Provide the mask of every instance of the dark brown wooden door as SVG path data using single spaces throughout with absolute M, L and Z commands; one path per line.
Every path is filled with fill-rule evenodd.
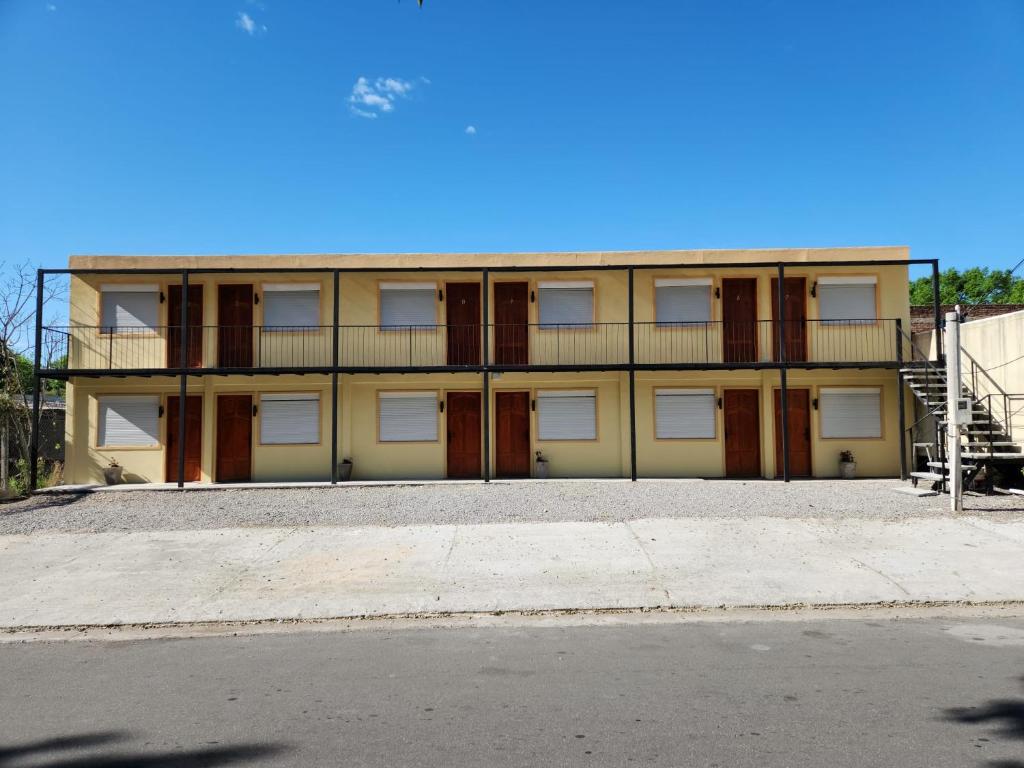
M 755 389 L 745 390 L 724 390 L 724 409 L 726 472 L 727 477 L 756 477 L 761 475 L 759 397 L 759 391 Z
M 528 341 L 528 325 L 529 291 L 527 282 L 509 282 L 494 284 L 494 329 L 495 363 L 501 365 L 527 365 L 529 360 Z
M 757 362 L 757 278 L 729 278 L 722 281 L 723 355 L 724 362 Z
M 787 389 L 787 409 L 789 416 L 789 460 L 791 477 L 810 477 L 812 473 L 811 456 L 810 406 L 809 389 Z M 783 476 L 782 415 L 781 390 L 775 389 L 774 396 L 775 464 L 777 477 Z
M 786 359 L 790 362 L 807 361 L 806 312 L 806 277 L 785 277 L 784 312 L 785 323 L 784 328 Z M 771 278 L 771 304 L 773 321 L 778 322 L 778 278 Z M 773 323 L 772 338 L 773 360 L 779 360 L 778 327 Z
M 216 482 L 249 482 L 251 478 L 252 421 L 252 397 L 248 395 L 219 395 L 217 400 L 216 467 Z
M 530 444 L 530 422 L 529 403 L 530 397 L 528 392 L 495 392 L 495 468 L 497 477 L 508 478 L 522 478 L 530 476 L 531 459 Z
M 203 286 L 189 286 L 188 297 L 188 366 L 193 367 L 202 367 L 203 317 Z M 168 289 L 168 324 L 167 367 L 178 368 L 181 364 L 181 341 L 182 337 L 181 316 L 182 285 L 170 285 Z
M 226 284 L 218 286 L 218 366 L 223 367 L 251 367 L 253 363 L 253 287 L 249 284 Z
M 449 365 L 479 365 L 481 357 L 481 342 L 480 283 L 447 283 L 445 291 L 447 334 L 447 357 Z
M 184 480 L 190 482 L 198 482 L 201 478 L 202 426 L 202 396 L 187 396 L 185 412 L 185 441 Z M 167 401 L 166 418 L 166 447 L 165 482 L 178 482 L 178 460 L 179 396 L 170 396 Z
M 449 392 L 446 397 L 447 425 L 447 477 L 452 478 L 481 478 L 481 394 L 477 392 Z

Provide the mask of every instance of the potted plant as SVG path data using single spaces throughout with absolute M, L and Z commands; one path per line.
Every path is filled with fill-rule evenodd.
M 535 463 L 535 477 L 538 479 L 547 479 L 549 475 L 548 460 L 544 458 L 541 451 L 536 451 L 535 456 L 536 456 Z
M 856 463 L 854 455 L 850 450 L 844 450 L 840 452 L 839 461 L 839 474 L 842 479 L 854 479 L 856 476 Z
M 338 482 L 346 482 L 351 479 L 353 468 L 353 463 L 351 458 L 344 458 L 338 466 Z
M 122 483 L 123 467 L 114 459 L 110 459 L 109 464 L 103 471 L 106 484 L 109 485 L 114 485 Z

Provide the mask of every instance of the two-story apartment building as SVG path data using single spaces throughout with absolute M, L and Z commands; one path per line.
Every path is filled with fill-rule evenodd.
M 69 325 L 38 328 L 41 343 L 61 365 L 39 361 L 40 376 L 67 379 L 66 482 L 102 483 L 104 467 L 116 460 L 128 482 L 326 481 L 336 479 L 339 461 L 352 460 L 352 479 L 514 478 L 536 476 L 539 452 L 551 477 L 828 477 L 837 475 L 839 451 L 852 450 L 863 476 L 895 476 L 906 470 L 905 426 L 899 367 L 909 331 L 907 248 L 876 248 L 570 253 L 154 257 L 72 256 L 68 270 L 43 270 L 70 274 Z

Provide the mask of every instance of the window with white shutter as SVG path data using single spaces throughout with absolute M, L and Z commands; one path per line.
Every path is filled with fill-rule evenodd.
M 320 285 L 315 283 L 303 284 L 282 284 L 263 284 L 263 324 L 265 330 L 289 331 L 318 326 L 320 322 Z
M 131 396 L 102 396 L 98 398 L 99 411 L 97 447 L 118 447 L 157 446 L 159 442 L 159 397 L 155 395 L 133 395 Z
M 655 389 L 655 430 L 657 439 L 691 439 L 714 438 L 716 433 L 715 422 L 716 400 L 714 390 L 708 389 Z
M 408 329 L 411 325 L 429 328 L 436 326 L 436 305 L 437 287 L 435 283 L 413 282 L 380 283 L 380 325 L 382 329 Z
M 378 399 L 378 423 L 379 441 L 384 442 L 436 442 L 438 438 L 438 423 L 439 415 L 438 395 L 434 392 L 380 392 Z
M 142 329 L 156 330 L 158 322 L 159 290 L 158 285 L 133 284 L 101 285 L 101 299 L 100 322 L 102 333 L 112 333 Z
M 596 394 L 595 390 L 577 390 L 573 391 L 538 391 L 536 400 L 538 412 L 538 440 L 595 440 L 597 435 Z
M 260 425 L 260 443 L 266 445 L 289 445 L 316 444 L 320 442 L 320 396 L 314 393 L 261 394 L 259 407 Z
M 881 388 L 855 387 L 853 388 L 820 388 L 818 397 L 821 422 L 821 433 L 823 438 L 880 438 L 882 434 L 881 409 Z
M 593 283 L 589 281 L 554 281 L 540 283 L 538 287 L 540 327 L 548 329 L 566 327 L 589 327 L 593 325 L 594 311 L 594 290 Z
M 816 292 L 818 303 L 819 318 L 830 325 L 849 324 L 873 324 L 876 320 L 876 286 L 877 280 L 874 276 L 824 277 L 817 278 Z
M 694 278 L 692 279 L 655 279 L 655 306 L 657 327 L 684 327 L 691 324 L 703 324 L 711 321 L 711 278 Z

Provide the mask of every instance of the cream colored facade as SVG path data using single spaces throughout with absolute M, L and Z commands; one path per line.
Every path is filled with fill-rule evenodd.
M 480 282 L 486 267 L 490 289 L 504 281 L 526 281 L 532 294 L 542 282 L 592 281 L 595 333 L 575 335 L 571 364 L 598 367 L 627 364 L 629 333 L 634 334 L 636 364 L 673 365 L 673 349 L 718 348 L 723 309 L 717 293 L 724 279 L 740 277 L 757 279 L 757 320 L 773 319 L 771 283 L 783 261 L 787 278 L 804 277 L 809 290 L 827 275 L 875 277 L 877 323 L 840 328 L 818 324 L 818 298 L 806 296 L 808 360 L 820 367 L 788 369 L 788 390 L 807 389 L 809 402 L 816 402 L 821 387 L 869 387 L 881 390 L 881 438 L 823 438 L 819 410 L 809 410 L 812 476 L 837 476 L 839 451 L 853 450 L 861 476 L 896 476 L 900 468 L 898 398 L 893 321 L 909 329 L 907 266 L 873 263 L 908 259 L 907 248 L 881 248 L 525 254 L 452 254 L 158 257 L 108 256 L 72 257 L 70 267 L 77 270 L 232 269 L 266 270 L 321 269 L 325 272 L 205 272 L 189 274 L 189 285 L 203 285 L 203 361 L 217 360 L 218 285 L 251 284 L 258 297 L 268 283 L 319 284 L 319 327 L 302 332 L 301 347 L 294 337 L 263 332 L 258 338 L 262 366 L 324 368 L 332 364 L 333 270 L 382 270 L 339 273 L 338 457 L 354 461 L 353 479 L 430 479 L 447 477 L 447 416 L 439 410 L 436 441 L 380 442 L 378 428 L 380 392 L 435 391 L 442 403 L 450 392 L 483 392 L 482 371 L 392 372 L 393 367 L 443 364 L 446 304 L 437 300 L 437 328 L 401 336 L 380 329 L 380 285 L 389 281 L 433 282 L 443 297 L 449 283 Z M 112 459 L 123 465 L 126 482 L 175 481 L 166 475 L 169 419 L 161 416 L 158 443 L 148 447 L 99 446 L 99 408 L 102 397 L 131 394 L 158 395 L 163 406 L 180 392 L 177 375 L 131 375 L 113 379 L 117 367 L 154 370 L 167 367 L 167 302 L 159 304 L 158 328 L 151 333 L 109 334 L 100 327 L 100 286 L 156 284 L 163 294 L 182 281 L 179 274 L 78 274 L 71 277 L 69 368 L 96 370 L 96 376 L 71 375 L 67 389 L 66 482 L 102 483 L 102 470 Z M 715 410 L 715 438 L 656 439 L 654 389 L 711 389 L 719 399 L 728 388 L 758 392 L 760 477 L 776 477 L 774 396 L 781 372 L 772 366 L 772 325 L 764 324 L 754 364 L 704 370 L 635 370 L 636 471 L 640 477 L 725 477 L 724 410 Z M 631 469 L 629 374 L 628 370 L 488 371 L 491 415 L 496 392 L 528 392 L 532 404 L 540 391 L 572 389 L 596 392 L 596 440 L 539 440 L 536 410 L 530 413 L 530 452 L 543 452 L 553 477 L 629 477 Z M 250 393 L 258 406 L 261 394 L 313 392 L 319 395 L 319 443 L 269 446 L 261 440 L 259 416 L 252 416 L 251 480 L 256 481 L 321 481 L 331 479 L 331 373 L 323 372 L 269 374 L 189 375 L 187 393 L 202 396 L 201 482 L 216 482 L 218 395 Z M 711 280 L 711 326 L 658 328 L 655 322 L 655 280 L 681 277 Z M 530 365 L 556 365 L 558 332 L 538 328 L 538 303 L 529 304 Z M 634 329 L 629 330 L 628 266 L 634 266 Z M 493 418 L 487 449 L 491 469 L 497 461 Z M 264 302 L 253 306 L 253 326 L 262 326 Z M 861 362 L 866 366 L 834 369 L 825 365 Z M 494 304 L 491 300 L 486 323 L 494 323 Z M 744 268 L 719 268 L 720 264 L 745 264 Z M 501 272 L 511 266 L 525 271 Z

